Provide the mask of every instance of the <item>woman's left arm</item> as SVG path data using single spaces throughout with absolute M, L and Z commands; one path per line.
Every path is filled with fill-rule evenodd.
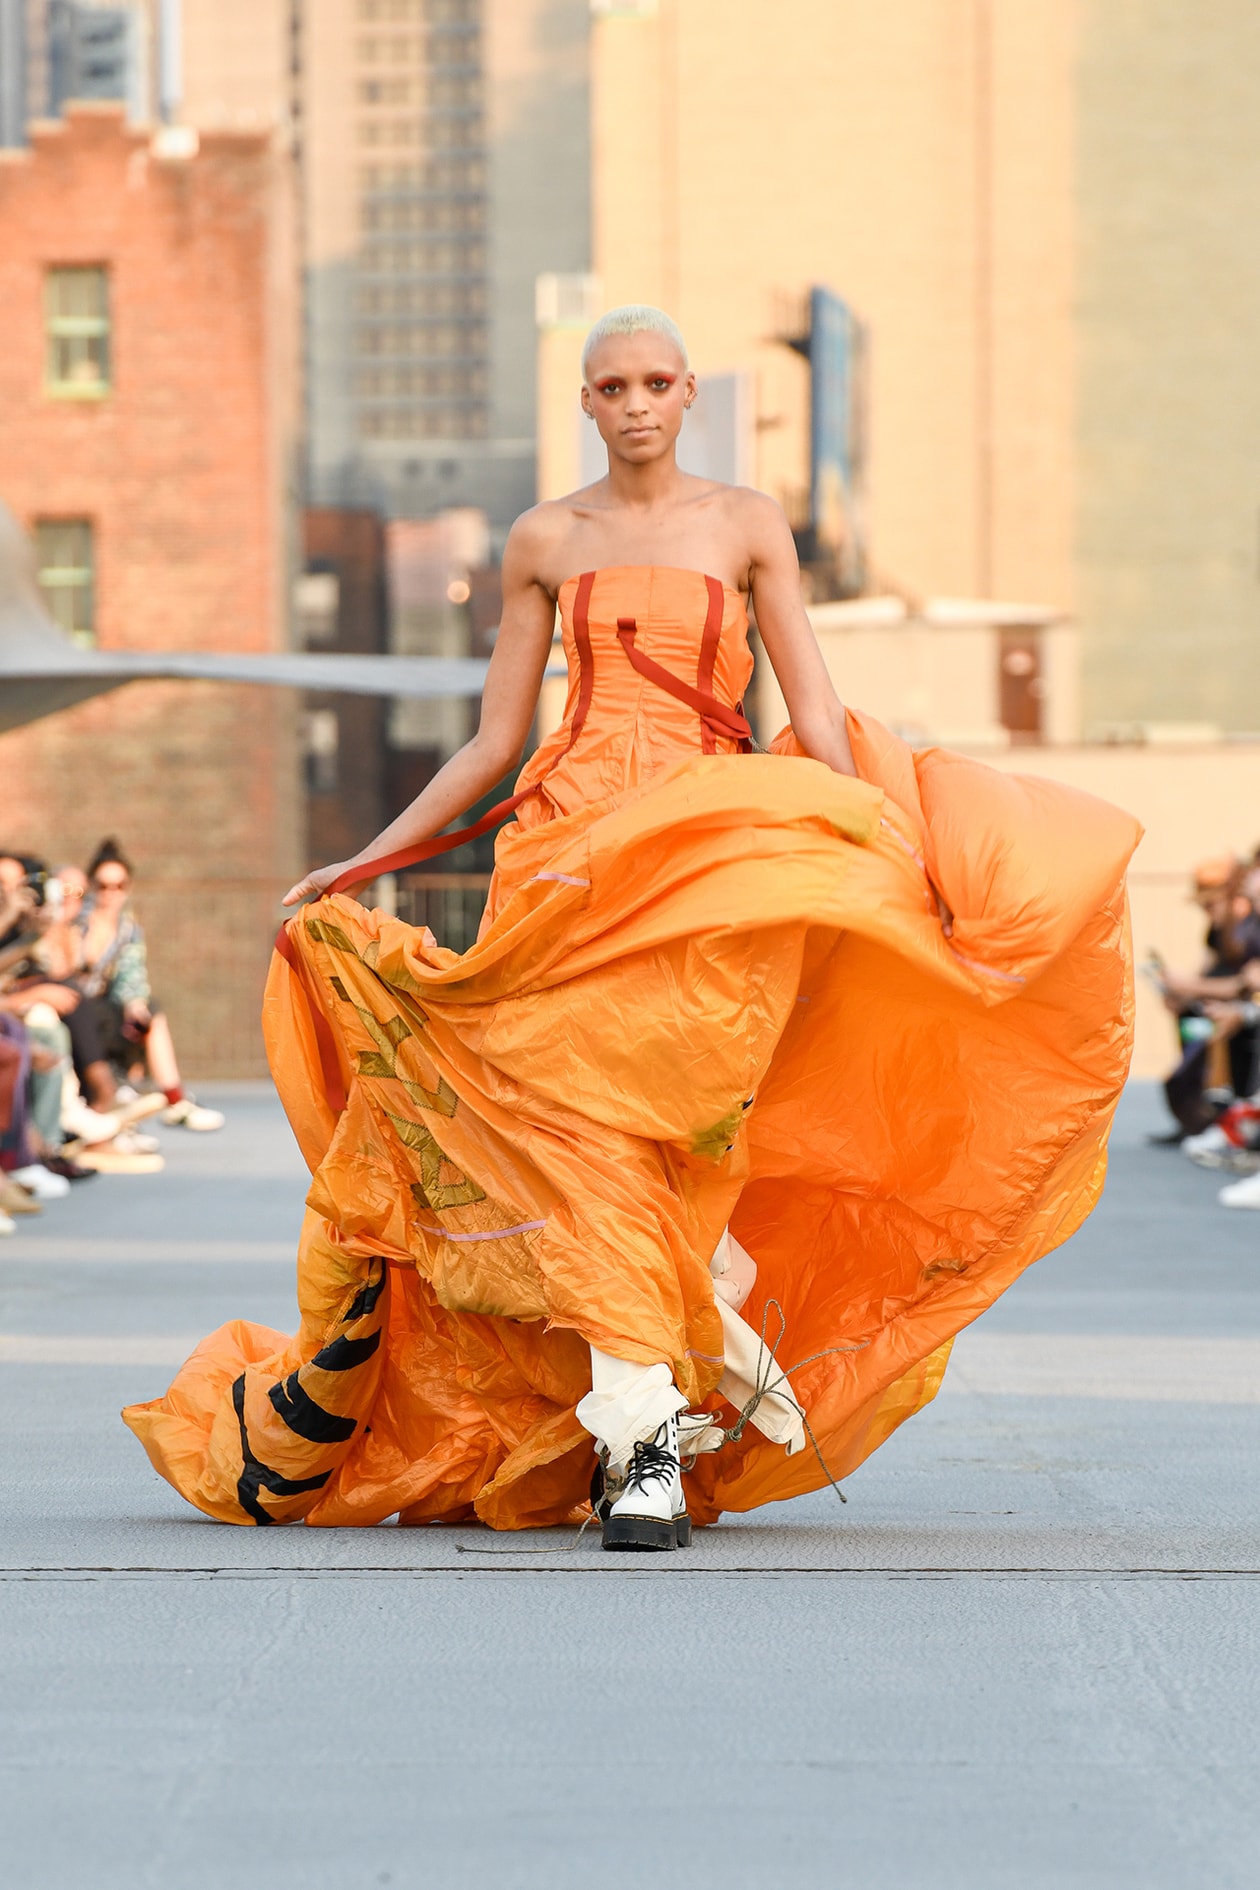
M 124 917 L 122 924 L 128 928 L 115 957 L 108 987 L 108 996 L 119 1006 L 130 1021 L 147 1021 L 151 991 L 147 963 L 147 950 L 142 930 L 138 922 Z
M 747 494 L 751 532 L 750 585 L 758 632 L 783 694 L 794 733 L 806 754 L 845 774 L 856 776 L 857 770 L 849 740 L 844 707 L 836 693 L 804 607 L 797 554 L 790 529 L 781 508 L 764 494 Z

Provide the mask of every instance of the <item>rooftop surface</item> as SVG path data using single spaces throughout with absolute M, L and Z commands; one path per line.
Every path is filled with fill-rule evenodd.
M 87 1182 L 0 1246 L 0 1646 L 0 1800 L 7 1881 L 19 1890 L 218 1890 L 239 1878 L 281 1890 L 349 1890 L 375 1885 L 564 1890 L 580 1885 L 817 1890 L 1154 1890 L 1252 1885 L 1260 1826 L 1260 1728 L 1253 1702 L 1260 1606 L 1260 1216 L 1216 1207 L 1220 1179 L 1143 1139 L 1161 1118 L 1155 1091 L 1137 1086 L 1123 1100 L 1105 1200 L 1080 1235 L 1029 1273 L 958 1345 L 942 1395 L 848 1482 L 846 1509 L 829 1492 L 722 1522 L 668 1559 L 604 1557 L 593 1534 L 502 1538 L 475 1529 L 237 1530 L 204 1522 L 155 1476 L 116 1415 L 122 1403 L 158 1395 L 195 1339 L 230 1316 L 293 1327 L 292 1265 L 305 1173 L 271 1090 L 243 1084 L 204 1094 L 230 1113 L 220 1135 L 164 1131 L 165 1174 Z

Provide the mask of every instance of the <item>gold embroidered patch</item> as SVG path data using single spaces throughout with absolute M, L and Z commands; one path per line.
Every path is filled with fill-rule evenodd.
M 421 1180 L 413 1184 L 411 1190 L 418 1203 L 438 1211 L 483 1200 L 486 1193 L 450 1161 L 425 1124 L 397 1116 L 387 1110 L 386 1114 L 393 1125 L 402 1144 L 419 1155 Z
M 305 922 L 308 936 L 314 941 L 324 943 L 335 949 L 357 957 L 357 953 L 352 940 L 341 928 L 326 920 L 309 919 Z

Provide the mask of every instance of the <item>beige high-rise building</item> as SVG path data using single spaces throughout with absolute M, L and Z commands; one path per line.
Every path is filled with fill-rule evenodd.
M 1080 626 L 1083 731 L 1260 730 L 1260 258 L 1250 233 L 1260 176 L 1257 106 L 1260 12 L 1246 0 L 1135 0 L 905 0 L 881 9 L 860 0 L 593 0 L 591 57 L 594 302 L 660 301 L 681 320 L 702 379 L 740 374 L 751 388 L 743 450 L 754 475 L 804 525 L 810 476 L 810 366 L 785 340 L 802 338 L 801 305 L 813 285 L 827 286 L 853 310 L 867 339 L 859 390 L 864 451 L 855 509 L 867 532 L 866 587 L 908 594 L 1036 601 L 1071 614 Z M 541 349 L 543 485 L 553 491 L 581 474 L 574 368 L 583 297 L 558 321 L 551 291 Z
M 307 294 L 306 366 L 311 492 L 316 503 L 377 503 L 406 516 L 475 503 L 502 529 L 535 495 L 534 280 L 541 271 L 585 269 L 589 260 L 588 0 L 184 0 L 184 114 L 193 125 L 270 121 L 290 126 L 301 169 Z

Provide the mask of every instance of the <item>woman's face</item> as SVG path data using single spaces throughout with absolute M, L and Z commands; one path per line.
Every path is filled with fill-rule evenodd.
M 58 867 L 55 875 L 62 887 L 62 915 L 68 922 L 77 918 L 88 889 L 88 879 L 82 870 L 74 866 Z
M 105 911 L 117 910 L 124 902 L 130 889 L 130 876 L 125 867 L 117 862 L 110 861 L 102 864 L 93 875 L 92 887 L 98 906 Z
M 696 383 L 676 347 L 664 336 L 649 330 L 604 338 L 593 351 L 581 395 L 583 408 L 594 420 L 611 455 L 635 465 L 667 456 L 681 429 L 684 410 L 694 396 Z

